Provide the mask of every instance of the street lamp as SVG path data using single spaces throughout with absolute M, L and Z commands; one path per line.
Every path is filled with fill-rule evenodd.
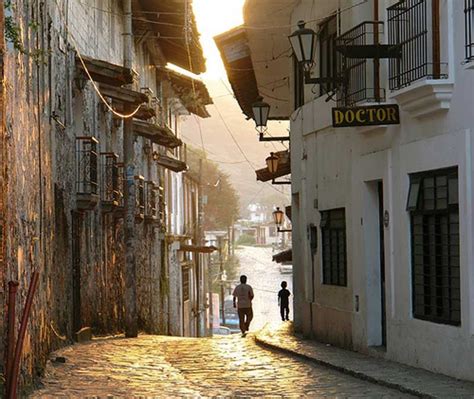
M 298 62 L 303 63 L 308 70 L 314 62 L 314 54 L 316 38 L 316 34 L 313 29 L 305 28 L 305 22 L 301 20 L 297 23 L 298 29 L 289 36 L 289 40 L 293 50 Z
M 259 141 L 289 141 L 289 136 L 275 137 L 264 137 L 264 134 L 267 130 L 267 124 L 270 111 L 270 105 L 262 100 L 264 99 L 260 95 L 252 105 L 253 118 L 256 124 L 256 129 L 259 133 Z
M 252 109 L 257 131 L 262 134 L 267 130 L 267 123 L 270 110 L 270 105 L 262 100 L 264 99 L 260 95 L 252 105 Z
M 278 169 L 279 157 L 274 154 L 274 152 L 271 152 L 269 157 L 266 158 L 266 163 L 268 170 L 272 175 L 276 173 Z
M 282 212 L 278 206 L 275 211 L 271 214 L 273 214 L 274 221 L 277 227 L 277 231 L 280 232 L 290 232 L 293 230 L 289 229 L 281 229 L 280 226 L 282 225 L 284 216 L 283 210 Z

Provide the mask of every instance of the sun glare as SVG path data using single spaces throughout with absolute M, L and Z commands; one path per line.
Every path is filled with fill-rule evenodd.
M 245 0 L 194 0 L 193 5 L 194 11 L 197 21 L 198 28 L 201 34 L 201 41 L 206 59 L 207 71 L 204 78 L 216 80 L 225 77 L 225 71 L 217 48 L 213 39 L 213 37 L 243 23 L 242 11 L 243 5 Z

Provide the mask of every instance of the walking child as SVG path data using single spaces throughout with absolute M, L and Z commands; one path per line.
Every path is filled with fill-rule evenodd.
M 281 284 L 282 289 L 278 292 L 278 303 L 280 307 L 280 312 L 282 320 L 282 321 L 289 320 L 289 296 L 291 295 L 290 291 L 286 288 L 288 283 L 284 280 Z

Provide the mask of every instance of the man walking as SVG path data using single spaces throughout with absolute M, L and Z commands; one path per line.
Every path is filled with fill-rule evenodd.
M 254 297 L 253 290 L 251 286 L 247 284 L 247 277 L 243 274 L 240 278 L 240 284 L 235 287 L 233 294 L 233 304 L 234 308 L 237 307 L 238 311 L 239 319 L 239 323 L 242 334 L 243 337 L 249 329 L 250 323 L 253 317 L 252 305 L 252 301 Z

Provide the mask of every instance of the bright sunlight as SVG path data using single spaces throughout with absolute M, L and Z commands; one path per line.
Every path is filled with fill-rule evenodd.
M 213 79 L 217 80 L 226 77 L 224 68 L 217 48 L 214 42 L 213 37 L 243 23 L 242 11 L 243 5 L 245 0 L 194 0 L 193 5 L 198 27 L 201 34 L 201 41 L 207 62 L 207 71 L 205 75 L 206 79 Z

